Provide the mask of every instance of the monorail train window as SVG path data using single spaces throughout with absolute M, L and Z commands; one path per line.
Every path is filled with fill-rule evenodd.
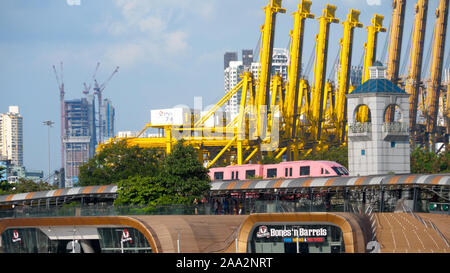
M 288 177 L 288 168 L 285 168 L 285 177 Z
M 277 177 L 277 169 L 275 168 L 271 168 L 273 169 L 267 169 L 267 176 L 268 178 L 273 177 Z
M 253 178 L 255 177 L 255 170 L 246 170 L 246 179 Z
M 238 180 L 239 180 L 239 173 L 237 170 L 235 173 L 235 179 Z
M 337 175 L 339 175 L 340 176 L 345 174 L 337 167 L 333 167 L 331 168 L 335 171 Z
M 340 168 L 344 173 L 345 175 L 349 175 L 349 174 L 348 170 L 344 167 L 340 167 Z
M 217 180 L 223 180 L 223 172 L 214 172 L 214 179 Z
M 310 175 L 310 166 L 301 166 L 300 169 L 300 176 L 309 175 Z
M 327 169 L 321 168 L 321 174 L 329 174 L 329 171 Z
M 292 168 L 289 168 L 289 176 L 292 176 Z

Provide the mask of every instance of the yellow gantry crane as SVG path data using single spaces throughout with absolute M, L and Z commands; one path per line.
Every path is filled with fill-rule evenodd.
M 294 25 L 289 34 L 291 39 L 289 53 L 288 76 L 286 83 L 279 74 L 272 74 L 272 64 L 276 19 L 277 13 L 286 13 L 281 0 L 268 0 L 268 4 L 264 7 L 265 19 L 261 29 L 261 39 L 258 70 L 257 75 L 245 70 L 241 75 L 241 80 L 234 88 L 230 90 L 205 114 L 192 113 L 184 119 L 191 122 L 181 125 L 168 124 L 158 125 L 148 123 L 139 135 L 149 128 L 157 128 L 164 133 L 159 137 L 143 138 L 139 137 L 125 138 L 128 145 L 157 148 L 166 153 L 170 153 L 177 140 L 182 138 L 199 151 L 199 158 L 208 168 L 216 164 L 243 164 L 259 162 L 265 154 L 277 158 L 285 155 L 287 160 L 298 160 L 300 156 L 315 150 L 325 149 L 330 146 L 345 145 L 347 128 L 346 121 L 346 96 L 353 88 L 349 80 L 350 75 L 354 29 L 364 27 L 359 21 L 360 11 L 351 9 L 343 23 L 343 37 L 339 40 L 340 52 L 337 70 L 338 79 L 336 84 L 326 80 L 327 55 L 329 42 L 330 24 L 340 22 L 335 16 L 336 6 L 326 5 L 319 20 L 319 32 L 315 38 L 315 53 L 314 72 L 311 86 L 301 70 L 303 48 L 306 20 L 316 17 L 311 13 L 312 2 L 308 0 L 300 0 L 294 13 Z M 433 58 L 431 78 L 426 95 L 430 106 L 428 114 L 427 131 L 434 132 L 439 94 L 441 88 L 442 60 L 445 43 L 445 33 L 448 10 L 448 0 L 442 0 L 437 14 L 433 47 Z M 428 0 L 418 0 L 411 53 L 409 76 L 406 82 L 407 91 L 411 94 L 410 101 L 410 117 L 417 113 L 417 97 L 421 90 L 421 71 Z M 398 70 L 406 0 L 393 0 L 394 11 L 392 15 L 388 64 L 388 77 L 399 85 Z M 384 16 L 375 14 L 367 28 L 367 40 L 364 44 L 364 60 L 362 76 L 362 82 L 369 80 L 369 67 L 375 64 L 378 32 L 387 32 L 383 25 Z M 212 119 L 231 97 L 239 92 L 241 96 L 239 113 L 234 119 L 212 126 L 206 124 Z M 360 107 L 358 121 L 366 122 L 368 118 L 367 108 Z M 447 94 L 445 110 L 446 124 L 448 124 L 449 97 Z M 118 139 L 110 139 L 112 143 Z
M 345 97 L 349 90 L 350 84 L 350 74 L 352 54 L 353 44 L 353 35 L 355 27 L 361 28 L 364 26 L 359 21 L 360 12 L 356 10 L 351 9 L 349 14 L 347 16 L 347 20 L 342 23 L 344 27 L 344 32 L 343 37 L 340 41 L 340 52 L 339 67 L 338 71 L 339 75 L 339 79 L 336 96 L 335 107 L 335 118 L 336 136 L 341 143 L 345 142 L 346 114 L 347 110 L 346 97 Z
M 267 99 L 270 95 L 270 86 L 272 63 L 273 47 L 275 31 L 276 15 L 278 12 L 285 13 L 285 9 L 281 7 L 281 0 L 271 0 L 268 5 L 264 8 L 265 12 L 265 20 L 264 24 L 261 28 L 262 33 L 261 46 L 261 57 L 259 63 L 259 71 L 256 95 L 256 110 L 259 111 L 263 108 L 267 108 Z M 256 137 L 261 137 L 262 130 L 265 130 L 264 122 L 262 115 L 258 115 L 257 120 L 257 124 Z
M 428 82 L 426 102 L 429 107 L 426 114 L 427 120 L 426 131 L 429 136 L 429 143 L 431 147 L 436 143 L 437 113 L 438 114 L 439 99 L 441 88 L 443 61 L 445 47 L 446 33 L 448 17 L 448 10 L 449 0 L 441 0 L 435 14 L 436 15 L 436 19 L 434 31 L 433 52 L 431 66 L 431 75 Z
M 413 29 L 413 42 L 411 45 L 409 74 L 406 80 L 406 92 L 410 94 L 409 101 L 409 126 L 411 134 L 411 141 L 414 147 L 416 129 L 416 125 L 418 101 L 422 83 L 421 79 L 424 45 L 426 26 L 428 6 L 428 0 L 418 0 L 414 10 L 416 14 Z
M 401 52 L 402 42 L 404 23 L 405 14 L 406 0 L 393 0 L 392 7 L 393 5 L 393 11 L 391 19 L 391 31 L 389 39 L 388 60 L 387 65 L 387 69 L 386 73 L 388 79 L 397 85 L 399 82 L 399 72 Z
M 367 27 L 368 36 L 367 37 L 367 41 L 364 45 L 364 60 L 362 76 L 362 83 L 370 79 L 370 73 L 369 69 L 374 63 L 376 59 L 377 44 L 378 36 L 378 32 L 386 32 L 386 29 L 382 25 L 384 17 L 381 15 L 375 14 L 371 20 L 371 25 Z M 357 120 L 364 123 L 368 121 L 368 107 L 359 107 Z
M 288 80 L 285 97 L 284 110 L 285 123 L 284 136 L 288 141 L 287 146 L 289 146 L 287 156 L 288 160 L 291 159 L 291 150 L 293 150 L 293 155 L 292 159 L 296 160 L 298 156 L 299 141 L 297 133 L 299 117 L 299 111 L 301 111 L 304 93 L 306 82 L 300 77 L 301 71 L 304 32 L 305 28 L 305 20 L 309 18 L 314 18 L 314 15 L 310 11 L 311 1 L 303 0 L 298 6 L 297 11 L 292 14 L 294 17 L 294 25 L 293 30 L 290 32 L 291 42 L 290 46 Z
M 327 61 L 329 27 L 331 23 L 339 23 L 339 19 L 335 18 L 336 6 L 330 5 L 327 4 L 325 8 L 322 12 L 322 16 L 318 18 L 319 22 L 319 34 L 315 36 L 316 46 L 316 55 L 314 70 L 314 76 L 313 87 L 311 97 L 311 103 L 309 111 L 309 119 L 311 124 L 310 131 L 312 138 L 320 143 L 323 123 L 323 115 L 325 80 Z

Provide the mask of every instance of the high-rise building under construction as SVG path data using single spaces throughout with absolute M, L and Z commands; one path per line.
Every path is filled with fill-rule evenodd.
M 87 98 L 68 100 L 64 101 L 64 106 L 65 126 L 63 144 L 64 142 L 65 172 L 65 187 L 71 187 L 77 184 L 79 175 L 79 166 L 85 162 L 94 155 L 97 142 L 96 133 L 95 106 L 93 95 L 88 95 Z

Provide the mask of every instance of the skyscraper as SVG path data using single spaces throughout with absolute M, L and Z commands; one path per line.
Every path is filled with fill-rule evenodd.
M 103 140 L 107 140 L 115 136 L 115 108 L 114 108 L 110 99 L 104 99 L 102 105 L 102 124 L 101 128 L 102 132 Z
M 255 82 L 258 78 L 259 66 L 259 62 L 253 62 L 253 50 L 249 49 L 244 49 L 242 52 L 242 61 L 229 61 L 224 70 L 224 88 L 226 93 L 233 89 L 241 79 L 240 76 L 245 70 L 252 72 Z M 283 81 L 287 81 L 289 51 L 283 48 L 275 48 L 273 52 L 272 71 L 272 75 L 276 73 L 282 77 Z M 230 114 L 232 120 L 239 112 L 241 96 L 241 90 L 238 90 L 228 101 L 225 107 L 225 112 Z M 224 54 L 226 57 L 229 52 Z
M 225 92 L 227 92 L 234 88 L 240 80 L 240 75 L 244 68 L 242 61 L 230 61 L 229 66 L 225 69 L 224 74 L 224 86 Z M 225 112 L 230 113 L 232 118 L 239 113 L 239 109 L 241 93 L 241 90 L 239 90 L 230 98 L 225 106 Z
M 253 50 L 251 49 L 243 49 L 242 52 L 242 61 L 244 68 L 250 68 L 252 63 L 254 59 L 253 58 Z
M 96 146 L 96 134 L 95 111 L 94 95 L 88 95 L 86 98 L 70 100 L 66 100 L 64 104 L 65 118 L 65 131 L 63 140 L 65 151 L 65 187 L 71 187 L 78 182 L 79 170 L 79 166 L 85 162 L 94 155 Z
M 224 55 L 224 69 L 225 69 L 230 65 L 228 64 L 232 61 L 237 61 L 238 59 L 238 57 L 237 52 L 226 52 Z
M 10 160 L 11 164 L 18 166 L 23 166 L 23 119 L 19 112 L 19 106 L 9 106 L 9 112 L 5 114 L 0 114 L 0 157 L 7 158 L 5 159 Z

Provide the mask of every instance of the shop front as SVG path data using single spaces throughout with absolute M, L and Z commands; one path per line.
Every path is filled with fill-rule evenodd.
M 250 233 L 251 237 L 248 243 L 248 252 L 253 253 L 337 253 L 346 252 L 341 229 L 337 226 L 326 223 L 277 223 L 269 222 L 267 223 L 259 223 L 255 225 Z

